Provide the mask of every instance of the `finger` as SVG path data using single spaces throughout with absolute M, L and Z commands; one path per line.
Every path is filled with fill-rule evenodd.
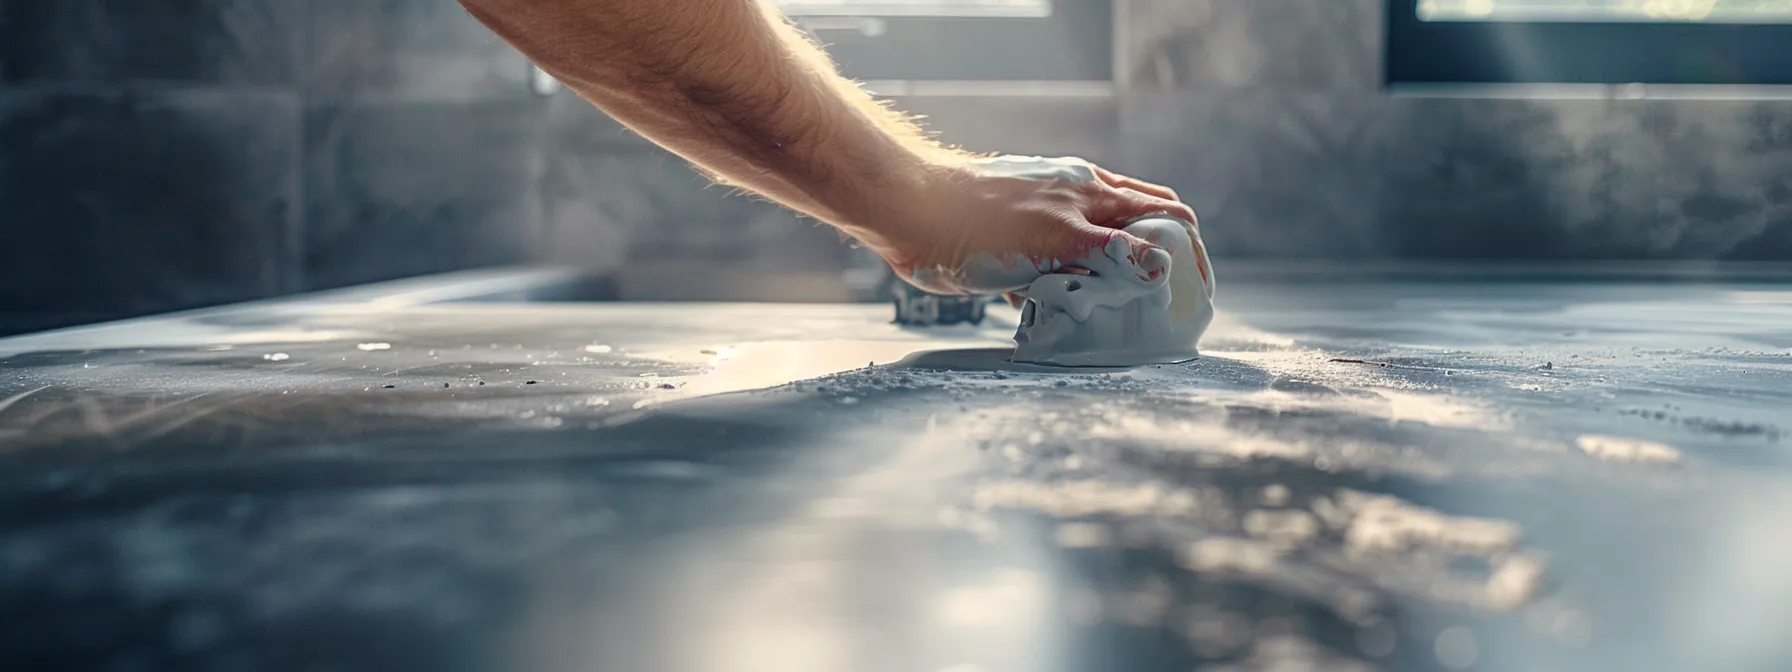
M 1169 187 L 1111 172 L 1098 166 L 1093 166 L 1096 174 L 1101 181 L 1113 187 L 1134 190 L 1162 199 L 1181 201 L 1176 191 Z
M 1135 220 L 1154 215 L 1165 215 L 1176 218 L 1192 225 L 1196 224 L 1196 214 L 1191 207 L 1181 202 L 1157 197 L 1142 192 L 1126 189 L 1113 189 L 1106 194 L 1096 197 L 1086 215 L 1090 222 L 1110 228 L 1123 228 Z
M 1151 208 L 1152 210 L 1169 214 L 1197 229 L 1199 225 L 1198 216 L 1192 207 L 1179 201 L 1158 199 Z
M 1087 204 L 1074 207 L 1067 207 L 1054 214 L 1055 224 L 1049 228 L 1040 232 L 1041 256 L 1052 260 L 1050 272 L 1061 272 L 1070 267 L 1077 267 L 1080 261 L 1091 256 L 1099 256 L 1112 237 L 1114 227 L 1101 226 L 1096 219 L 1089 217 Z
M 1123 231 L 1109 230 L 1109 240 L 1100 251 L 1085 258 L 1079 265 L 1092 271 L 1095 275 L 1148 285 L 1159 285 L 1167 281 L 1171 259 L 1169 251 Z

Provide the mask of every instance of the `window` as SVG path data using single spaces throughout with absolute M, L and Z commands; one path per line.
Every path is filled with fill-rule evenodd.
M 875 17 L 978 17 L 982 18 L 1005 17 L 1043 18 L 1051 15 L 1052 0 L 776 0 L 775 4 L 788 16 L 797 17 L 832 16 Z
M 1792 0 L 1420 0 L 1417 9 L 1417 16 L 1424 21 L 1492 21 L 1600 23 L 1609 22 L 1792 23 Z
M 1792 86 L 1792 0 L 1389 0 L 1385 72 L 1389 88 L 1417 90 L 1443 85 L 1536 84 Z
M 1113 78 L 1113 16 L 1111 0 L 775 0 L 779 7 L 823 42 L 846 76 L 866 82 L 871 91 L 890 95 L 1107 95 Z

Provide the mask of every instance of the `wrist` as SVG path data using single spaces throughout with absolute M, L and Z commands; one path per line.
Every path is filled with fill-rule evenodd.
M 844 232 L 897 263 L 902 250 L 913 250 L 935 238 L 934 227 L 944 222 L 937 206 L 947 190 L 962 180 L 955 177 L 962 170 L 966 155 L 951 149 L 931 146 L 904 150 L 896 159 L 884 163 L 881 169 L 854 182 L 836 210 L 839 220 L 833 223 Z

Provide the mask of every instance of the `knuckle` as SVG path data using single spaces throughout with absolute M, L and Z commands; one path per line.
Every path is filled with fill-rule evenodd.
M 1099 180 L 1072 182 L 1072 186 L 1078 191 L 1085 194 L 1098 195 L 1106 195 L 1114 193 L 1117 189 L 1104 181 Z
M 1133 200 L 1135 207 L 1141 210 L 1141 214 L 1169 212 L 1174 212 L 1177 204 L 1173 201 L 1165 199 L 1159 196 L 1142 192 L 1136 192 Z
M 1078 159 L 1064 159 L 1057 169 L 1059 179 L 1074 183 L 1085 184 L 1099 182 L 1093 165 Z

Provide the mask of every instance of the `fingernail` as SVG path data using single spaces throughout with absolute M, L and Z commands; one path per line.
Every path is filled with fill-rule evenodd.
M 1103 248 L 1103 253 L 1115 262 L 1133 263 L 1134 254 L 1132 238 L 1126 234 L 1116 231 L 1110 235 Z
M 1118 234 L 1111 239 L 1105 249 L 1108 255 L 1117 262 L 1124 262 L 1130 265 L 1137 266 L 1141 263 L 1147 251 L 1156 247 L 1140 238 L 1125 234 Z

